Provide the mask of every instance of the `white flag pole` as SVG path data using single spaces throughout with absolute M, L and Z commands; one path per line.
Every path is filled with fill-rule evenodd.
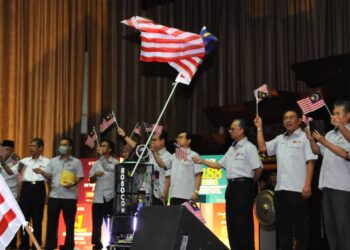
M 42 249 L 39 244 L 33 233 L 31 229 L 28 225 L 25 225 L 24 227 L 28 234 L 30 239 L 31 239 L 37 250 L 42 250 Z
M 93 131 L 96 135 L 97 139 L 96 138 L 96 142 L 99 148 L 100 144 L 98 138 L 98 137 L 95 126 L 93 126 Z
M 137 162 L 136 163 L 133 170 L 131 174 L 131 178 L 133 176 L 141 160 L 143 155 L 147 149 L 148 145 L 149 144 L 154 133 L 159 123 L 161 118 L 165 111 L 170 101 L 170 100 L 174 93 L 176 88 L 179 83 L 180 82 L 176 82 L 173 84 L 173 88 L 162 110 L 151 132 L 141 154 L 140 155 Z
M 116 118 L 113 110 L 112 109 L 112 114 L 115 120 L 115 122 L 117 126 L 118 129 L 119 127 L 119 126 Z
M 325 104 L 325 106 L 327 110 L 331 117 L 332 117 L 332 114 L 329 108 L 328 107 L 327 103 L 324 101 L 323 97 L 320 92 L 321 91 L 317 91 L 317 92 L 319 95 L 323 100 Z
M 131 139 L 133 135 L 135 131 L 135 130 L 139 124 L 139 122 L 137 122 L 130 136 Z

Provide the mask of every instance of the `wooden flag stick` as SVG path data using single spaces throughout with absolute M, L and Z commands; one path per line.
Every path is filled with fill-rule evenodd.
M 131 174 L 131 178 L 133 176 L 146 150 L 148 150 L 148 146 L 155 131 L 159 123 L 161 118 L 165 111 L 171 98 L 173 95 L 178 84 L 178 82 L 176 82 L 173 84 L 173 88 L 162 110 L 157 120 L 155 125 L 153 127 L 151 134 L 150 134 L 146 143 L 141 154 L 140 155 L 137 161 Z
M 29 236 L 36 248 L 36 249 L 41 250 L 42 250 L 42 249 L 39 244 L 30 228 L 27 224 L 25 227 L 25 228 Z
M 99 148 L 100 144 L 98 138 L 98 137 L 95 126 L 93 126 L 93 130 L 96 135 L 97 139 L 96 138 L 96 142 Z
M 118 129 L 119 127 L 119 126 L 116 118 L 113 110 L 112 109 L 112 114 L 115 120 L 115 122 L 117 126 Z
M 139 124 L 139 122 L 137 122 L 130 136 L 131 139 L 133 135 L 135 131 L 135 130 Z

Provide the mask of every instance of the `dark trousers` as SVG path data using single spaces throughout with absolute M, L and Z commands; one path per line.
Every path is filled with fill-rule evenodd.
M 332 189 L 324 188 L 323 193 L 323 197 L 322 201 L 323 205 L 323 211 L 324 223 L 329 246 L 331 250 L 350 250 L 350 192 Z
M 173 197 L 175 198 L 171 198 L 170 201 L 170 205 L 180 205 L 189 200 L 180 198 Z
M 296 250 L 304 250 L 308 249 L 309 225 L 308 211 L 309 209 L 308 204 L 308 200 L 303 198 L 300 192 L 285 191 L 284 190 L 280 191 L 276 191 L 274 196 L 275 200 L 276 218 L 276 227 L 279 249 L 282 250 L 293 250 L 293 236 L 295 233 Z
M 48 211 L 47 232 L 46 245 L 45 250 L 52 250 L 57 248 L 58 232 L 58 227 L 60 211 L 62 210 L 65 224 L 66 228 L 66 233 L 64 249 L 67 250 L 74 250 L 74 228 L 75 218 L 77 206 L 77 200 L 73 199 L 65 199 L 49 198 L 48 205 Z
M 30 218 L 32 221 L 32 226 L 34 231 L 34 235 L 40 246 L 42 241 L 42 224 L 46 193 L 45 184 L 44 180 L 36 183 L 27 182 L 23 182 L 20 194 L 19 201 L 19 205 L 25 217 L 26 221 L 30 222 Z M 27 232 L 23 232 L 25 233 L 21 233 L 21 242 L 20 249 L 29 249 L 29 238 Z
M 94 246 L 93 249 L 95 250 L 99 250 L 103 248 L 103 246 L 101 240 L 101 229 L 103 221 L 103 220 L 107 221 L 107 219 L 112 217 L 113 212 L 113 208 L 114 200 L 112 199 L 113 200 L 106 202 L 105 200 L 104 203 L 93 203 L 92 208 L 92 218 L 93 222 L 92 237 L 92 241 L 91 241 Z
M 152 196 L 152 205 L 155 206 L 162 206 L 166 205 L 165 202 L 158 198 L 153 195 Z
M 255 250 L 254 241 L 254 231 L 253 212 L 253 208 L 255 193 L 253 181 L 247 181 L 233 182 L 229 181 L 225 194 L 226 204 L 226 216 L 228 236 L 230 244 L 231 249 L 238 250 Z

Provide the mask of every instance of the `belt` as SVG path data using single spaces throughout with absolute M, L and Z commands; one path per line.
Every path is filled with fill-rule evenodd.
M 238 182 L 253 182 L 253 178 L 245 177 L 237 177 L 239 178 L 234 178 L 228 179 L 230 183 L 231 182 L 233 183 Z
M 44 183 L 44 181 L 23 181 L 23 184 L 34 184 L 32 185 L 37 184 Z

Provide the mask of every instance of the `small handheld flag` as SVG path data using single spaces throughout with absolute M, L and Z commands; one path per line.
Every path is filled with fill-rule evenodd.
M 104 118 L 103 118 L 101 123 L 100 126 L 100 132 L 102 133 L 108 129 L 109 127 L 115 123 L 116 123 L 116 119 L 113 112 L 108 113 Z
M 330 114 L 331 116 L 331 114 L 326 104 L 320 94 L 316 93 L 310 96 L 303 99 L 297 101 L 297 103 L 301 109 L 303 113 L 303 114 L 307 114 L 311 112 L 315 111 L 325 106 Z
M 95 141 L 99 140 L 98 139 L 95 129 L 93 128 L 89 133 L 85 142 L 85 144 L 91 148 L 94 148 L 95 146 Z
M 258 103 L 264 99 L 269 96 L 269 90 L 267 84 L 264 84 L 262 85 L 256 89 L 254 91 L 254 95 L 256 99 L 256 114 L 258 114 Z

